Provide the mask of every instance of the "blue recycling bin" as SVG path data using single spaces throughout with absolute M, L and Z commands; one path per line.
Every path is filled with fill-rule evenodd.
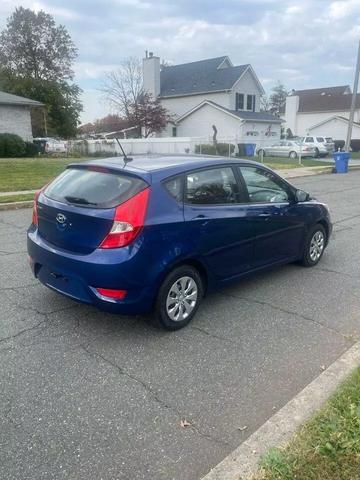
M 347 173 L 348 171 L 348 163 L 350 158 L 350 154 L 351 153 L 347 152 L 338 151 L 333 154 L 333 156 L 335 163 L 335 173 Z
M 250 143 L 246 143 L 245 146 L 245 150 L 246 156 L 254 156 L 255 154 L 255 152 L 256 144 Z

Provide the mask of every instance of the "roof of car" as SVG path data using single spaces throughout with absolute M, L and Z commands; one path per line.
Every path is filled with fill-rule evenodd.
M 167 174 L 164 177 L 190 170 L 209 166 L 215 166 L 223 164 L 245 163 L 259 165 L 251 160 L 245 160 L 238 158 L 231 158 L 216 156 L 194 155 L 150 155 L 146 156 L 133 156 L 131 161 L 124 164 L 124 157 L 113 157 L 88 161 L 76 165 L 93 165 L 102 166 L 114 169 L 114 168 L 136 174 L 151 174 L 157 172 L 163 172 Z

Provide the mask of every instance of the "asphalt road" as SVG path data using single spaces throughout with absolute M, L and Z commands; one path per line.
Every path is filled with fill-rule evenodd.
M 326 175 L 297 179 L 295 183 L 330 204 L 335 224 L 335 233 L 320 265 L 312 269 L 291 265 L 262 274 L 227 288 L 207 298 L 190 326 L 180 332 L 166 333 L 150 328 L 142 319 L 111 316 L 89 307 L 77 304 L 45 288 L 32 278 L 27 262 L 25 232 L 30 220 L 30 209 L 0 212 L 0 477 L 9 480 L 71 479 L 76 480 L 139 480 L 198 480 L 348 348 L 360 333 L 360 170 L 346 175 Z M 192 425 L 182 429 L 180 420 L 186 420 Z

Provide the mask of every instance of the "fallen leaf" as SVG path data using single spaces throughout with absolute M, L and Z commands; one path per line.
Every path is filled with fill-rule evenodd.
M 183 421 L 183 418 L 180 422 L 180 426 L 183 428 L 190 426 L 191 426 L 191 423 L 189 422 L 185 419 Z
M 246 426 L 238 427 L 238 430 L 243 431 L 247 429 L 249 427 L 245 425 Z
M 323 372 L 326 368 L 324 365 L 321 365 L 320 368 Z

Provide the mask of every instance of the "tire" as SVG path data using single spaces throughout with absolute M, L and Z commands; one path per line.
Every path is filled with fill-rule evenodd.
M 327 239 L 326 231 L 322 225 L 318 224 L 311 228 L 307 235 L 304 246 L 303 254 L 301 260 L 301 264 L 306 267 L 312 267 L 316 265 L 320 260 L 323 254 L 326 247 Z
M 167 330 L 177 330 L 186 326 L 193 318 L 198 308 L 204 293 L 203 283 L 198 271 L 193 267 L 189 265 L 182 265 L 169 273 L 163 282 L 158 293 L 155 308 L 154 322 L 157 326 Z
M 315 158 L 319 158 L 320 157 L 320 153 L 318 148 L 316 146 L 315 151 Z
M 294 151 L 292 151 L 289 153 L 289 157 L 292 159 L 296 159 L 297 157 L 297 153 Z
M 257 153 L 258 157 L 262 157 L 261 156 L 265 157 L 265 151 L 263 149 L 259 149 Z

